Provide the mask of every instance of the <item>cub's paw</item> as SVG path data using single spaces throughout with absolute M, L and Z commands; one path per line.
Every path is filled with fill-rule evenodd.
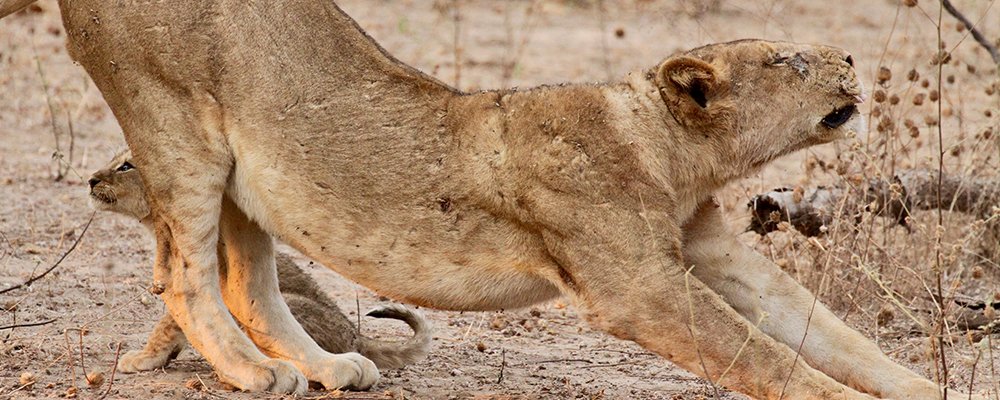
M 133 373 L 152 370 L 164 367 L 170 362 L 170 354 L 167 352 L 154 353 L 143 350 L 137 350 L 128 352 L 119 359 L 116 370 L 125 373 Z
M 342 354 L 334 354 L 324 357 L 317 362 L 311 362 L 307 374 L 310 380 L 321 383 L 328 390 L 338 389 L 357 390 L 367 390 L 379 380 L 380 374 L 376 366 L 372 361 L 357 353 L 344 353 Z
M 244 364 L 230 368 L 219 366 L 214 369 L 222 380 L 244 391 L 266 391 L 276 393 L 302 395 L 306 392 L 308 382 L 303 374 L 289 362 L 275 359 L 267 359 L 256 364 Z

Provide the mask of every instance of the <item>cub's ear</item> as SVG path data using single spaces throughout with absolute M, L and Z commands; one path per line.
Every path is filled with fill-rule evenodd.
M 657 85 L 666 103 L 675 112 L 680 111 L 682 115 L 688 115 L 708 108 L 719 87 L 719 73 L 715 67 L 704 61 L 688 56 L 681 55 L 673 57 L 663 62 L 659 67 L 655 77 Z

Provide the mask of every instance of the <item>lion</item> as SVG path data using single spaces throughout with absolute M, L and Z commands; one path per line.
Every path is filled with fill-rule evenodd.
M 86 69 L 118 120 L 150 196 L 157 242 L 154 276 L 173 319 L 223 380 L 245 390 L 301 394 L 310 380 L 331 388 L 367 389 L 380 378 L 375 364 L 357 353 L 331 354 L 319 347 L 295 321 L 277 288 L 272 235 L 342 275 L 383 295 L 414 304 L 448 310 L 490 310 L 522 307 L 562 296 L 572 299 L 593 327 L 639 345 L 715 383 L 760 399 L 937 399 L 943 395 L 936 384 L 893 362 L 863 335 L 851 329 L 777 266 L 739 241 L 726 225 L 712 196 L 720 188 L 793 151 L 839 139 L 860 125 L 861 88 L 849 52 L 828 46 L 752 40 L 714 44 L 671 55 L 652 68 L 631 73 L 618 82 L 461 92 L 393 58 L 331 1 L 293 0 L 278 2 L 209 1 L 131 2 L 60 1 L 70 56 Z M 229 262 L 222 264 L 215 248 L 224 241 Z
M 379 369 L 397 369 L 424 359 L 428 353 L 432 332 L 430 324 L 420 313 L 399 305 L 377 307 L 366 314 L 377 318 L 389 318 L 401 320 L 408 324 L 414 332 L 412 337 L 401 343 L 379 341 L 361 335 L 340 309 L 294 261 L 288 254 L 276 252 L 276 266 L 281 293 L 295 318 L 320 347 L 331 353 L 357 352 L 374 362 Z M 120 151 L 105 167 L 93 173 L 88 180 L 90 199 L 93 208 L 133 217 L 150 229 L 152 218 L 146 199 L 146 192 L 129 150 Z M 169 315 L 165 315 L 158 322 L 142 350 L 128 352 L 121 357 L 117 366 L 118 371 L 131 373 L 162 368 L 178 356 L 186 342 L 183 332 Z

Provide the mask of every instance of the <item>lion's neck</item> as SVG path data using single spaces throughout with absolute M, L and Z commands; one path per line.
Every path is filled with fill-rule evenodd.
M 662 187 L 672 191 L 676 198 L 679 218 L 692 213 L 698 205 L 731 180 L 730 160 L 725 160 L 724 152 L 707 144 L 692 140 L 680 125 L 673 120 L 656 87 L 647 77 L 645 71 L 638 71 L 629 74 L 622 84 L 605 87 L 605 96 L 616 118 L 617 130 L 628 138 L 627 142 L 634 143 L 639 160 L 649 174 L 657 180 Z

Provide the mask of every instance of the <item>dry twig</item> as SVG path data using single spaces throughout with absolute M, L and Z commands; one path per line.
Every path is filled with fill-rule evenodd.
M 0 326 L 0 331 L 9 329 L 13 329 L 27 327 L 34 327 L 46 325 L 56 321 L 58 319 L 51 319 L 49 320 L 31 323 L 14 324 L 5 326 Z
M 995 45 L 992 44 L 976 27 L 976 26 L 959 11 L 953 5 L 950 0 L 941 0 L 942 5 L 946 11 L 961 22 L 970 32 L 973 37 L 980 45 L 986 49 L 995 63 L 1000 65 L 1000 52 Z
M 59 266 L 62 261 L 71 253 L 72 253 L 85 235 L 94 218 L 96 211 L 91 215 L 83 229 L 70 248 L 50 267 L 37 276 L 32 276 L 23 283 L 4 289 L 0 290 L 0 294 L 4 294 L 17 289 L 30 286 L 34 282 L 42 278 Z

